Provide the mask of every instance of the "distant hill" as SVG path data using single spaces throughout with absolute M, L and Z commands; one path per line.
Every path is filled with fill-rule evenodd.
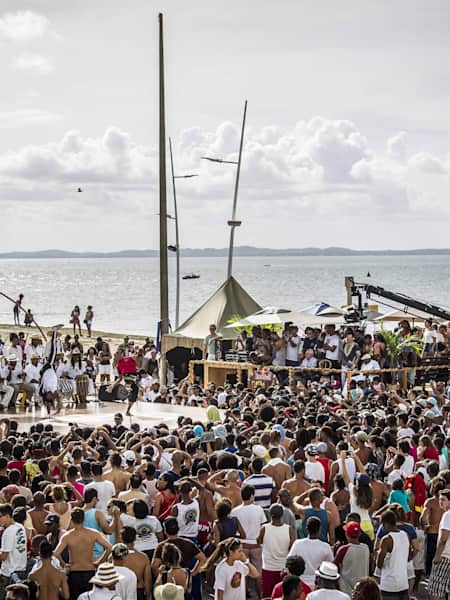
M 279 249 L 267 248 L 261 248 L 250 246 L 237 246 L 234 255 L 244 257 L 299 256 L 391 256 L 424 255 L 450 255 L 450 248 L 436 249 L 429 249 L 393 250 L 389 249 L 381 250 L 357 250 L 341 247 L 314 248 L 316 247 Z M 39 251 L 0 252 L 0 259 L 52 259 L 93 258 L 130 258 L 157 257 L 159 252 L 155 250 L 140 250 L 132 249 L 110 252 L 73 252 L 55 249 Z M 227 257 L 229 248 L 206 248 L 200 249 L 184 248 L 181 253 L 186 257 Z M 172 252 L 168 256 L 175 256 Z

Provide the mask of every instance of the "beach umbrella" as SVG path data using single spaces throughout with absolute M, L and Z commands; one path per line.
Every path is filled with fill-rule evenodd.
M 231 328 L 248 326 L 282 324 L 292 319 L 287 317 L 293 312 L 289 309 L 271 306 L 268 306 L 249 315 L 237 322 L 227 325 L 227 328 Z
M 305 308 L 298 311 L 309 315 L 322 316 L 341 316 L 345 314 L 345 311 L 337 307 L 327 304 L 329 303 L 321 302 Z

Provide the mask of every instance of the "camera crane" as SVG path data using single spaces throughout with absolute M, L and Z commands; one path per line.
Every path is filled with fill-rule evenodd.
M 364 314 L 364 309 L 362 295 L 364 292 L 367 298 L 376 297 L 380 297 L 394 302 L 402 306 L 406 315 L 411 314 L 408 310 L 409 308 L 417 310 L 443 320 L 450 321 L 450 310 L 436 305 L 418 300 L 404 294 L 387 290 L 381 287 L 372 284 L 360 283 L 355 282 L 353 277 L 346 277 L 346 288 L 350 291 L 352 299 L 355 298 L 357 299 L 355 312 L 352 315 L 352 320 L 362 319 Z

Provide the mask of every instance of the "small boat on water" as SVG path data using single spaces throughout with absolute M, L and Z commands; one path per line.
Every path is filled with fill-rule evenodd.
M 184 280 L 199 279 L 200 277 L 200 275 L 195 273 L 189 273 L 182 276 L 183 281 Z

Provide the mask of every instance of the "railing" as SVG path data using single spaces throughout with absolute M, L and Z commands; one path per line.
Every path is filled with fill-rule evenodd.
M 381 375 L 386 373 L 397 374 L 402 389 L 407 389 L 408 385 L 408 375 L 412 370 L 416 373 L 420 371 L 446 370 L 450 370 L 450 364 L 432 365 L 423 365 L 415 367 L 386 368 L 375 370 L 352 370 L 316 367 L 317 368 L 307 367 L 275 366 L 271 365 L 262 367 L 251 363 L 243 363 L 227 361 L 190 360 L 189 365 L 189 378 L 192 383 L 195 381 L 195 365 L 202 365 L 204 368 L 204 374 L 208 374 L 209 369 L 218 370 L 222 370 L 226 372 L 236 372 L 238 382 L 242 382 L 243 371 L 247 371 L 249 380 L 251 379 L 263 382 L 265 377 L 261 376 L 258 380 L 258 370 L 263 375 L 262 369 L 266 373 L 288 372 L 289 382 L 291 384 L 295 382 L 296 375 L 303 373 L 319 374 L 325 376 L 335 374 L 345 377 L 347 387 L 352 378 L 359 375 L 367 376 L 372 375 Z M 204 383 L 212 383 L 209 381 L 204 381 Z

